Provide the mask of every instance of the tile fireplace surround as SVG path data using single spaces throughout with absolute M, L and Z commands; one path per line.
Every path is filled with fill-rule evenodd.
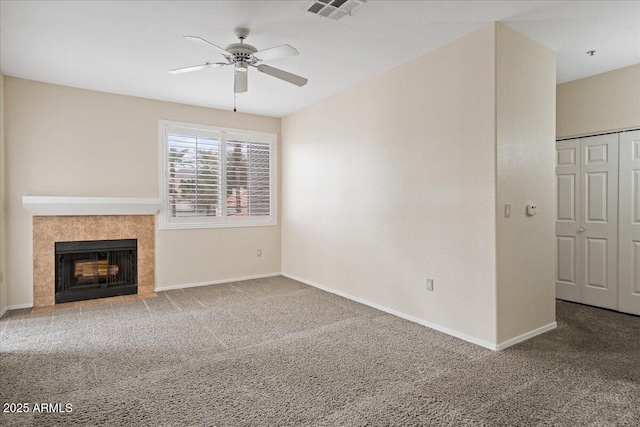
M 55 263 L 54 250 L 55 242 L 72 241 L 126 239 L 138 239 L 138 295 L 154 293 L 154 237 L 155 231 L 153 215 L 93 215 L 91 216 L 33 216 L 33 307 L 51 306 L 55 304 Z
M 33 214 L 33 307 L 55 306 L 55 242 L 99 240 L 137 239 L 138 295 L 153 294 L 155 285 L 155 214 L 160 208 L 160 199 L 97 198 L 61 197 L 45 197 L 23 196 L 23 207 Z

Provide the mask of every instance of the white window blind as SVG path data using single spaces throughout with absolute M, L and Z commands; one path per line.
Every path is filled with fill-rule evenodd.
M 221 194 L 221 164 L 220 160 L 221 146 L 220 137 L 192 134 L 177 129 L 167 135 L 168 141 L 168 201 L 167 206 L 171 217 L 178 218 L 220 216 L 221 212 L 220 204 Z
M 163 188 L 163 207 L 161 228 L 202 227 L 256 225 L 275 225 L 275 135 L 161 121 Z

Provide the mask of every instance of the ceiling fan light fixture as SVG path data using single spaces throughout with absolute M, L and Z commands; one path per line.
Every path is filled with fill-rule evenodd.
M 238 72 L 242 72 L 246 73 L 248 69 L 249 65 L 247 62 L 237 62 L 236 65 L 236 71 Z

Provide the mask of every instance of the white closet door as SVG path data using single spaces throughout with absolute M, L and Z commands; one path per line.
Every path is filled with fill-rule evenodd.
M 556 252 L 557 259 L 556 268 L 556 298 L 580 303 L 581 287 L 581 276 L 580 261 L 581 245 L 579 239 L 580 235 L 579 230 L 581 226 L 580 208 L 580 187 L 581 175 L 580 170 L 581 160 L 580 139 L 575 139 L 558 142 L 556 148 Z
M 581 303 L 612 309 L 618 309 L 617 261 L 618 243 L 618 134 L 610 134 L 581 139 L 581 211 L 582 227 L 580 235 L 581 247 L 580 263 L 582 275 Z
M 619 311 L 640 315 L 640 131 L 620 133 L 620 223 L 619 266 L 620 270 L 619 277 Z

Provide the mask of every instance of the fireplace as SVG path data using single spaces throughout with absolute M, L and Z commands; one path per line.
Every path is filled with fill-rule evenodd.
M 56 262 L 55 247 L 57 242 L 73 242 L 124 239 L 137 239 L 137 245 L 137 285 L 137 297 L 154 296 L 155 236 L 155 215 L 47 215 L 45 216 L 33 216 L 33 308 L 50 307 L 56 306 Z M 92 206 L 90 202 L 81 205 Z M 134 296 L 127 295 L 121 298 Z M 76 304 L 71 301 L 70 305 Z
M 73 241 L 55 242 L 55 300 L 56 304 L 68 302 L 123 295 L 134 294 L 138 293 L 137 254 L 137 239 Z

